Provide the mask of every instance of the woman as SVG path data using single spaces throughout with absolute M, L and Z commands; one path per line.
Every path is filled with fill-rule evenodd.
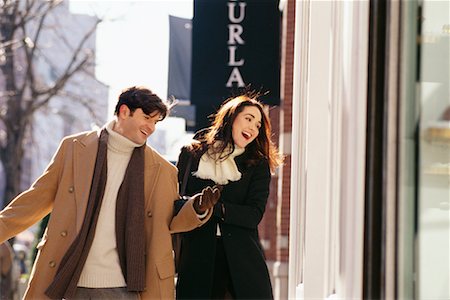
M 221 198 L 214 208 L 214 216 L 204 225 L 192 231 L 183 233 L 176 293 L 177 299 L 273 299 L 270 279 L 258 233 L 258 226 L 263 216 L 268 196 L 271 174 L 282 161 L 282 157 L 271 140 L 271 126 L 268 118 L 264 113 L 262 104 L 257 100 L 257 95 L 247 94 L 230 99 L 222 104 L 211 126 L 197 135 L 197 140 L 188 146 L 182 148 L 178 162 L 180 186 L 185 174 L 188 174 L 185 195 L 194 195 L 210 184 L 222 186 Z

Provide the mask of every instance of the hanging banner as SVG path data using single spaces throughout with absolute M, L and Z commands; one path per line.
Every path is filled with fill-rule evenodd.
M 190 100 L 191 68 L 191 51 L 192 29 L 192 20 L 173 16 L 169 16 L 169 30 L 170 34 L 169 43 L 169 58 L 168 81 L 168 95 L 174 97 L 178 100 Z
M 221 0 L 194 0 L 194 11 L 192 39 L 192 54 L 191 103 L 195 105 L 196 113 L 196 128 L 200 129 L 209 125 L 208 116 L 216 111 L 222 101 L 233 95 L 236 95 L 247 89 L 269 93 L 261 98 L 265 104 L 274 105 L 279 105 L 280 101 L 280 25 L 281 19 L 278 7 L 278 0 L 249 0 L 243 1 Z

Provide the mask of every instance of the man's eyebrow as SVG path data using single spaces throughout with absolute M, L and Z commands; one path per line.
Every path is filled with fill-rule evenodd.
M 163 120 L 164 118 L 160 112 L 159 111 L 155 111 L 147 115 L 148 117 L 152 118 L 158 115 L 159 113 L 159 117 L 158 122 Z

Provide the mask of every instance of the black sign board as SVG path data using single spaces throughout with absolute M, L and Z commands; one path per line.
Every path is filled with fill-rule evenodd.
M 192 53 L 191 102 L 196 108 L 196 128 L 200 129 L 209 125 L 208 116 L 215 112 L 220 105 L 222 101 L 247 89 L 269 93 L 260 99 L 266 104 L 279 106 L 280 98 L 280 12 L 278 8 L 278 0 L 245 0 L 241 1 L 223 0 L 194 0 L 194 16 L 193 20 Z

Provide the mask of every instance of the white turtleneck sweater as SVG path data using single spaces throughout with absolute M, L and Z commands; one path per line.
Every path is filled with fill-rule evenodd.
M 107 179 L 102 204 L 97 223 L 94 239 L 77 285 L 80 287 L 95 288 L 102 288 L 125 287 L 126 283 L 121 270 L 117 249 L 115 228 L 116 206 L 117 195 L 134 148 L 142 146 L 131 141 L 113 130 L 115 121 L 111 121 L 105 126 L 109 134 L 107 149 Z

